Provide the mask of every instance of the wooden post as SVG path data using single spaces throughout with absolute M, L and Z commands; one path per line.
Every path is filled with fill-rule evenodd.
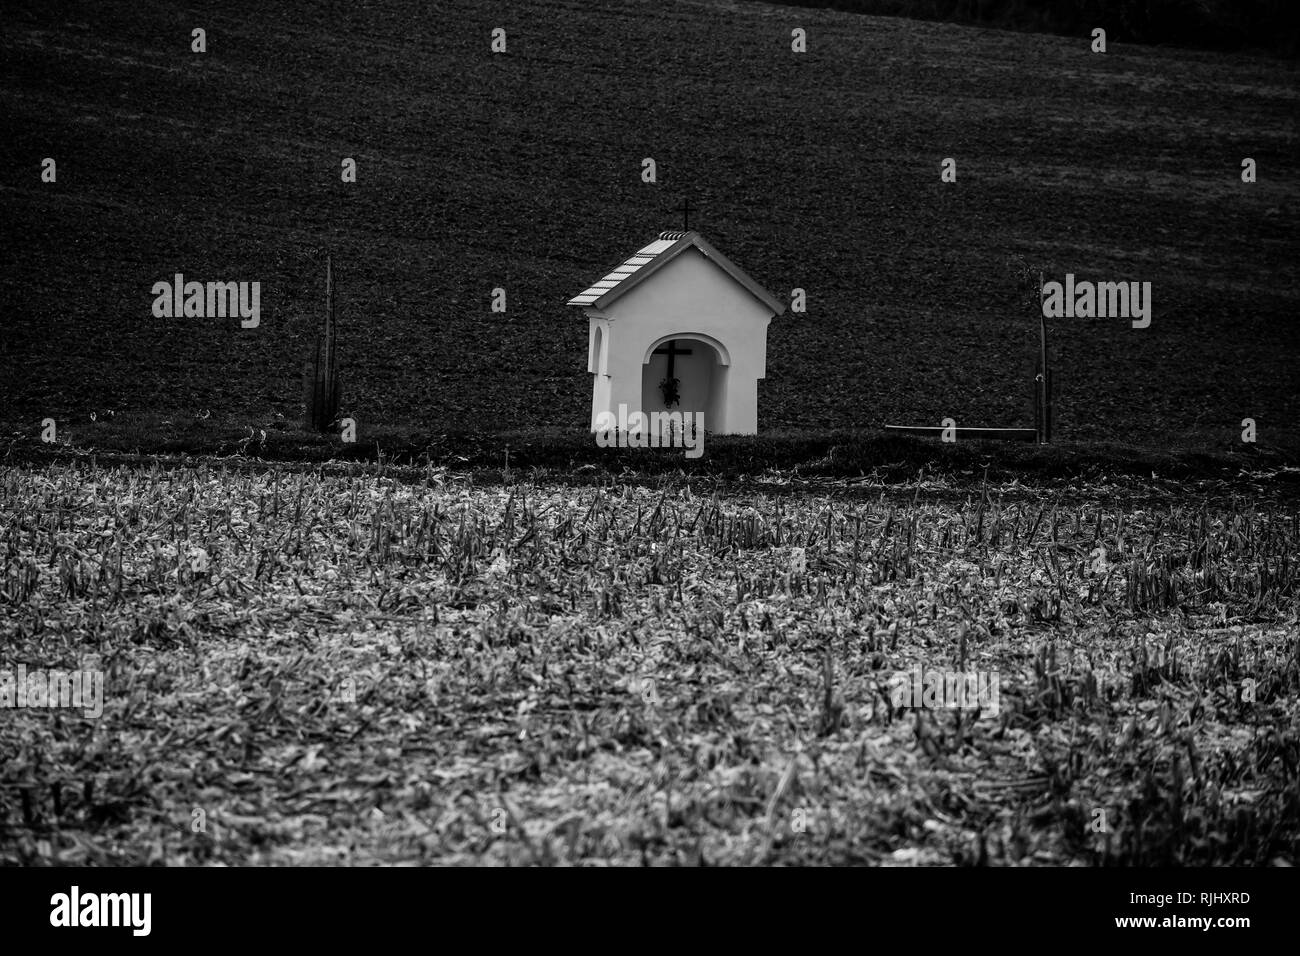
M 1054 410 L 1053 387 L 1053 371 L 1049 368 L 1046 372 L 1044 386 L 1045 394 L 1045 411 L 1044 415 L 1045 431 L 1044 443 L 1050 444 L 1052 440 Z
M 317 338 L 314 360 L 308 371 L 309 379 L 306 415 L 309 427 L 321 432 L 329 431 L 338 413 L 339 403 L 339 388 L 335 350 L 336 334 L 334 307 L 334 283 L 332 267 L 332 257 L 327 257 L 326 278 L 326 298 L 324 324 Z
M 1044 302 L 1044 275 L 1040 271 L 1040 299 L 1039 306 L 1040 346 L 1037 377 L 1036 426 L 1038 433 L 1039 444 L 1048 444 L 1051 439 L 1051 422 L 1050 373 L 1047 360 L 1047 336 L 1043 306 Z

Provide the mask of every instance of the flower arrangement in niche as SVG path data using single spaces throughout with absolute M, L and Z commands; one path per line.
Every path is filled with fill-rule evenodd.
M 674 377 L 665 377 L 659 384 L 659 388 L 663 397 L 664 401 L 666 407 L 671 407 L 680 402 L 679 387 L 680 383 L 678 378 Z

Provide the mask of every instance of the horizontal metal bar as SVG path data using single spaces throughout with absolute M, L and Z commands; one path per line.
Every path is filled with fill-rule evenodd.
M 1038 436 L 1036 430 L 1031 428 L 965 427 L 958 426 L 953 430 L 958 438 L 1017 441 L 1035 441 Z M 941 435 L 947 430 L 941 426 L 919 426 L 885 425 L 885 429 L 892 432 L 930 436 Z

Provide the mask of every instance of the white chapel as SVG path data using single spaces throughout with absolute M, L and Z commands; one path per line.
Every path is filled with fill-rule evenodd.
M 765 376 L 767 326 L 774 316 L 783 314 L 786 305 L 768 293 L 694 231 L 665 232 L 566 304 L 582 308 L 590 321 L 588 368 L 594 377 L 591 423 L 593 431 L 602 412 L 617 417 L 621 404 L 626 412 L 701 412 L 705 430 L 717 434 L 756 434 L 758 381 Z

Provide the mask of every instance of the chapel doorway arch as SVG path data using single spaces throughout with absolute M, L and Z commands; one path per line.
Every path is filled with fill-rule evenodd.
M 668 412 L 702 413 L 704 428 L 711 432 L 726 431 L 727 390 L 730 356 L 725 346 L 714 338 L 698 333 L 682 332 L 658 337 L 646 350 L 642 366 L 642 410 L 648 414 Z

